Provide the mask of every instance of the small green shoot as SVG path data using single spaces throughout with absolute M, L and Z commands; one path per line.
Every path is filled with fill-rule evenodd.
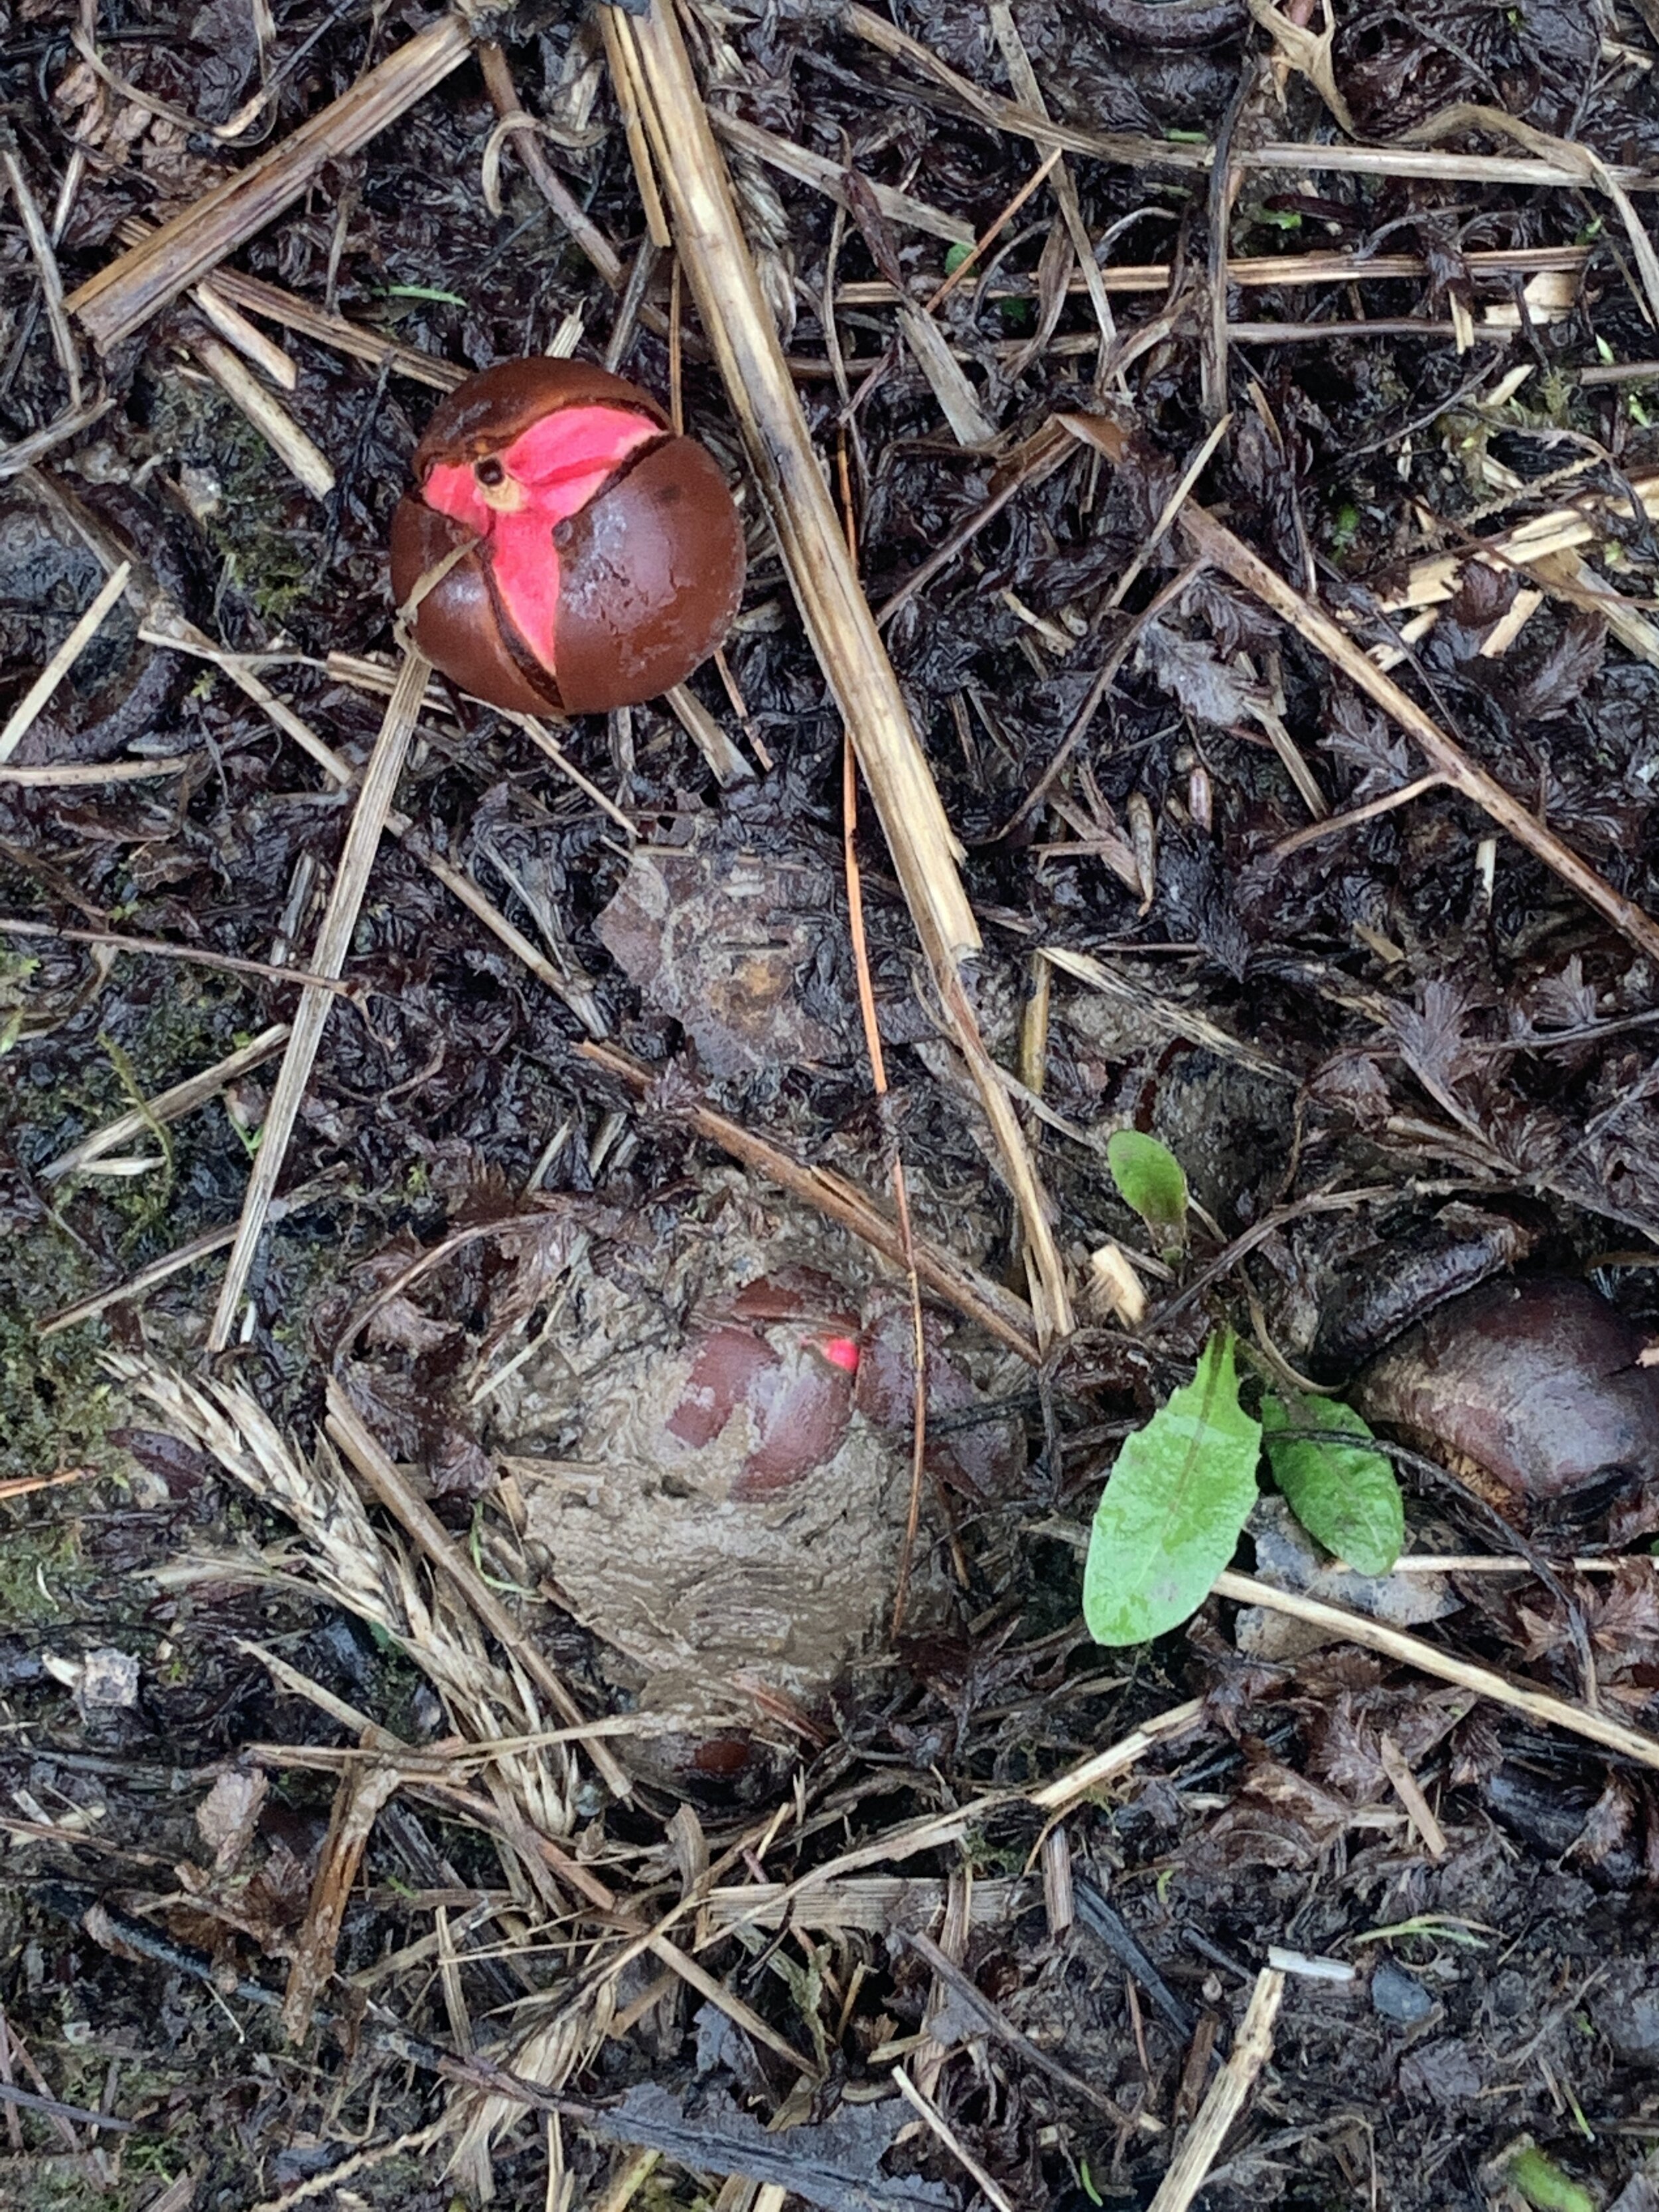
M 1437 1913 L 1419 1914 L 1401 1922 L 1363 1931 L 1351 1939 L 1358 1945 L 1418 1936 L 1442 1937 L 1448 1941 L 1471 1948 L 1486 1948 L 1485 1937 L 1499 1936 L 1503 1930 L 1459 1916 Z
M 1597 2200 L 1586 2188 L 1573 2180 L 1534 2145 L 1528 2145 L 1514 2154 L 1504 2172 L 1505 2181 L 1540 2212 L 1597 2212 Z
M 443 289 L 425 285 L 400 283 L 388 285 L 383 289 L 383 297 L 415 300 L 464 307 L 467 304 L 464 297 Z
M 1115 1131 L 1107 1143 L 1107 1164 L 1121 1198 L 1144 1220 L 1166 1258 L 1178 1255 L 1185 1247 L 1189 1194 L 1184 1173 L 1175 1156 L 1156 1139 L 1131 1128 Z
M 1223 1330 L 1206 1343 L 1193 1382 L 1176 1391 L 1146 1425 L 1124 1443 L 1097 1510 L 1085 1568 L 1083 1601 L 1085 1622 L 1097 1642 L 1109 1648 L 1137 1644 L 1164 1633 L 1190 1618 L 1228 1563 L 1257 1494 L 1255 1472 L 1262 1429 L 1239 1405 L 1234 1336 Z
M 1267 1455 L 1274 1477 L 1297 1519 L 1324 1548 L 1359 1573 L 1376 1576 L 1390 1572 L 1404 1544 L 1404 1513 L 1399 1483 L 1387 1458 L 1367 1448 L 1373 1434 L 1359 1413 L 1340 1401 L 1311 1398 L 1286 1389 L 1263 1395 L 1261 1415 Z M 1360 1441 L 1355 1447 L 1334 1440 L 1331 1436 L 1297 1436 L 1296 1431 L 1340 1431 Z
M 945 269 L 947 276 L 954 276 L 971 258 L 975 248 L 966 241 L 957 241 L 951 246 L 945 256 Z

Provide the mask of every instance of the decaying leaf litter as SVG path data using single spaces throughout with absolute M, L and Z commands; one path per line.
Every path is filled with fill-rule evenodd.
M 3 915 L 5 1938 L 0 2069 L 9 2202 L 125 2203 L 804 2202 L 1647 2203 L 1656 1600 L 1640 1351 L 1651 1331 L 1655 465 L 1652 36 L 1642 11 L 1546 5 L 1435 12 L 993 5 L 427 18 L 221 8 L 120 20 L 20 7 L 5 37 Z M 742 489 L 751 581 L 726 656 L 668 705 L 527 730 L 398 667 L 383 542 L 432 393 L 490 361 L 551 349 L 611 363 L 672 404 Z M 1267 1483 L 1214 1598 L 1152 1644 L 1101 1650 L 1079 1619 L 1088 1525 L 1121 1443 L 1228 1359 L 1276 1449 L 1350 1455 L 1357 1373 L 1391 1341 L 1365 1399 L 1405 1486 L 1407 1569 L 1321 1555 Z M 1399 1363 L 1475 1310 L 1474 1413 L 1509 1436 L 1537 1363 L 1506 1317 L 1586 1282 L 1608 1297 L 1524 1498 Z M 1609 1402 L 1591 1386 L 1609 1340 L 1638 1441 L 1589 1454 L 1627 1479 L 1549 1496 Z M 1152 1206 L 1106 1143 L 1133 1130 L 1179 1164 L 1181 1198 Z M 778 1452 L 804 1421 L 820 1457 L 800 1506 L 765 1503 Z M 842 730 L 869 780 L 847 870 Z M 918 1282 L 929 1419 L 912 1454 Z M 354 789 L 378 741 L 385 829 Z

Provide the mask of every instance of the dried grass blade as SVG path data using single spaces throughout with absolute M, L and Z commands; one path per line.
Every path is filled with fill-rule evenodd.
M 360 149 L 447 76 L 469 55 L 474 33 L 463 16 L 447 15 L 399 47 L 341 96 L 234 176 L 215 187 L 100 271 L 71 295 L 66 305 L 103 352 L 137 329 L 302 196 L 326 165 Z
M 84 397 L 78 349 L 69 321 L 53 244 L 15 152 L 9 146 L 0 152 L 0 162 L 18 210 L 40 279 L 45 313 L 56 352 L 68 383 L 70 411 L 80 410 Z
M 1039 1336 L 1066 1334 L 1073 1323 L 1065 1275 L 1023 1132 L 992 1073 L 957 967 L 979 946 L 979 932 L 957 871 L 957 847 L 841 531 L 732 199 L 731 184 L 671 4 L 660 4 L 640 22 L 605 8 L 607 35 L 629 43 L 643 95 L 642 111 L 670 206 L 678 250 L 814 648 L 848 727 L 951 1026 L 975 1078 L 1021 1216 L 1043 1296 Z
M 339 1382 L 331 1376 L 327 1397 L 327 1428 L 331 1439 L 347 1456 L 380 1503 L 395 1517 L 431 1564 L 447 1577 L 483 1626 L 568 1723 L 581 1728 L 589 1719 L 536 1645 L 453 1542 L 442 1524 L 403 1478 L 363 1421 Z M 595 1767 L 616 1796 L 625 1800 L 633 1795 L 630 1781 L 603 1741 L 589 1741 L 586 1747 Z
M 327 978 L 342 975 L 369 875 L 400 776 L 431 668 L 424 657 L 412 647 L 407 653 L 365 772 L 313 956 L 313 971 Z M 208 1344 L 209 1351 L 223 1351 L 231 1340 L 240 1301 L 335 994 L 307 985 L 294 1015 L 291 1036 L 273 1092 Z

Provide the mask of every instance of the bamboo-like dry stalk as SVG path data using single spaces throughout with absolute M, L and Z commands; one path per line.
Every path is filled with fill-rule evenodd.
M 854 746 L 954 1038 L 975 1079 L 1019 1210 L 1041 1297 L 1037 1327 L 1043 1340 L 1069 1332 L 1073 1318 L 1064 1272 L 1023 1130 L 988 1060 L 963 983 L 959 963 L 979 948 L 979 932 L 958 873 L 959 852 L 842 532 L 738 216 L 728 177 L 672 4 L 658 4 L 638 22 L 611 7 L 601 10 L 608 42 L 626 49 L 680 256 L 812 644 Z
M 356 152 L 441 82 L 466 58 L 472 44 L 472 27 L 461 15 L 446 15 L 399 47 L 342 95 L 233 177 L 214 188 L 89 279 L 65 303 L 102 352 L 128 336 L 302 196 L 327 164 Z

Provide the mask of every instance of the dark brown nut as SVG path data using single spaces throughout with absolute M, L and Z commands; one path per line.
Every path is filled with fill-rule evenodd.
M 1390 1346 L 1360 1378 L 1353 1400 L 1368 1419 L 1394 1428 L 1460 1472 L 1488 1477 L 1498 1498 L 1541 1504 L 1617 1479 L 1650 1480 L 1659 1474 L 1659 1369 L 1638 1364 L 1647 1342 L 1641 1330 L 1587 1284 L 1577 1279 L 1540 1278 L 1494 1281 L 1441 1306 Z
M 413 458 L 416 489 L 399 503 L 391 531 L 392 584 L 400 607 L 425 582 L 412 622 L 416 644 L 441 672 L 487 703 L 523 712 L 590 713 L 642 702 L 682 681 L 722 642 L 739 604 L 745 568 L 741 527 L 731 495 L 714 460 L 695 440 L 675 434 L 663 410 L 642 390 L 588 364 L 537 356 L 500 364 L 469 379 L 439 405 Z

